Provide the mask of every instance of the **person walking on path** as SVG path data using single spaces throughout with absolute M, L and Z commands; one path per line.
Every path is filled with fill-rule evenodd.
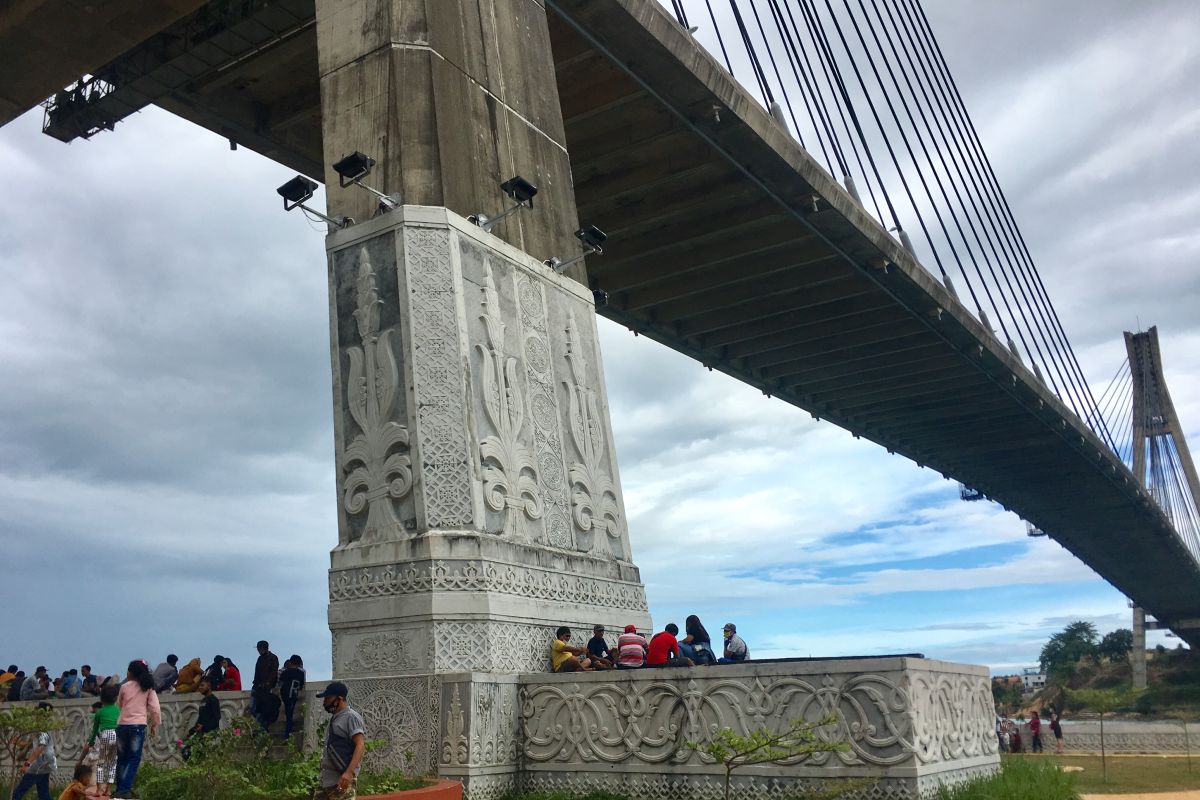
M 306 676 L 301 656 L 293 654 L 285 663 L 279 679 L 280 694 L 285 715 L 285 738 L 290 737 L 294 728 L 294 712 L 303 691 L 305 684 Z
M 117 791 L 114 798 L 128 798 L 132 796 L 132 789 L 141 760 L 148 725 L 150 736 L 154 735 L 161 721 L 161 714 L 158 696 L 154 689 L 153 677 L 144 661 L 136 660 L 129 663 L 126 680 L 120 687 L 117 703 L 121 710 L 116 731 L 118 748 L 117 769 Z
M 37 733 L 33 748 L 27 756 L 22 766 L 23 774 L 13 791 L 12 800 L 21 800 L 31 788 L 36 788 L 37 800 L 52 800 L 49 787 L 51 778 L 57 770 L 57 762 L 53 734 L 50 730 Z M 52 709 L 49 703 L 43 702 L 38 704 L 38 709 Z
M 321 758 L 318 785 L 314 790 L 311 800 L 356 800 L 356 782 L 365 746 L 365 726 L 362 716 L 348 705 L 348 688 L 343 682 L 331 682 L 317 697 L 321 699 L 325 710 L 331 717 Z
M 101 708 L 94 713 L 91 735 L 82 752 L 81 762 L 95 746 L 98 757 L 95 767 L 95 778 L 97 786 L 102 788 L 102 794 L 107 794 L 110 785 L 116 783 L 117 747 L 116 730 L 121 710 L 117 705 L 119 686 L 107 685 L 101 691 L 100 698 Z

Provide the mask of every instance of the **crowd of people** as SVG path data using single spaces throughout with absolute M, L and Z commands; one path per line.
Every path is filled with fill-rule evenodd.
M 613 648 L 605 638 L 606 628 L 602 625 L 594 625 L 592 637 L 585 647 L 571 645 L 571 630 L 565 626 L 557 629 L 555 638 L 551 644 L 551 668 L 553 672 L 567 672 L 618 669 L 637 669 L 649 667 L 685 667 L 737 663 L 749 660 L 749 650 L 744 640 L 738 635 L 735 623 L 724 624 L 722 646 L 719 655 L 706 629 L 695 614 L 685 619 L 685 637 L 678 640 L 679 627 L 671 622 L 648 639 L 638 632 L 635 625 L 626 625 Z
M 190 739 L 219 729 L 221 717 L 220 703 L 214 692 L 243 690 L 240 672 L 231 659 L 218 654 L 206 670 L 197 657 L 178 669 L 178 657 L 172 654 L 152 670 L 143 659 L 130 662 L 124 676 L 96 676 L 89 665 L 63 672 L 62 677 L 51 680 L 45 666 L 39 666 L 28 676 L 14 664 L 0 675 L 0 696 L 12 701 L 38 701 L 38 708 L 52 709 L 51 699 L 71 699 L 94 695 L 92 728 L 71 785 L 60 796 L 60 800 L 80 800 L 111 797 L 131 798 L 147 731 L 152 737 L 161 723 L 159 695 L 170 693 L 199 693 L 201 700 L 196 722 L 181 737 L 183 758 L 188 758 Z M 293 654 L 282 665 L 265 640 L 257 642 L 258 657 L 250 689 L 249 713 L 268 731 L 284 712 L 284 737 L 290 737 L 294 729 L 294 712 L 306 686 L 302 657 Z M 57 767 L 53 732 L 45 731 L 32 738 L 12 800 L 21 800 L 32 788 L 40 800 L 51 800 L 49 782 Z
M 1043 717 L 1055 740 L 1055 754 L 1062 754 L 1064 750 L 1061 716 L 1053 705 L 1044 711 L 1034 711 L 1025 725 L 1003 714 L 997 714 L 996 723 L 996 733 L 1000 752 L 1019 753 L 1025 752 L 1026 747 L 1033 753 L 1044 753 L 1043 736 Z M 1023 726 L 1028 733 L 1027 741 L 1022 734 Z

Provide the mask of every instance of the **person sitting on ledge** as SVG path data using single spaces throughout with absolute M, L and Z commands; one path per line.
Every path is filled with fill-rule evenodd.
M 636 625 L 626 625 L 623 633 L 618 640 L 618 669 L 636 669 L 644 666 L 648 646 L 645 638 L 636 632 Z
M 201 661 L 199 657 L 195 657 L 182 668 L 179 673 L 175 689 L 177 693 L 190 693 L 198 690 L 198 684 L 204 675 L 204 671 L 201 665 Z
M 587 645 L 588 655 L 596 669 L 614 669 L 616 659 L 604 637 L 605 629 L 603 625 L 596 624 L 593 630 L 594 635 Z
M 732 623 L 726 623 L 723 630 L 724 640 L 724 656 L 717 660 L 719 664 L 739 663 L 749 660 L 748 647 L 742 638 L 736 633 L 736 625 Z
M 242 684 L 240 676 L 240 671 L 231 659 L 227 658 L 223 658 L 224 676 L 217 688 L 218 691 L 242 691 Z
M 586 656 L 587 650 L 583 648 L 573 646 L 569 644 L 571 633 L 568 627 L 564 626 L 557 629 L 555 639 L 551 645 L 551 660 L 552 672 L 561 673 L 580 671 L 592 671 L 592 661 Z
M 668 667 L 695 666 L 691 659 L 682 657 L 676 637 L 680 629 L 673 623 L 668 623 L 664 630 L 654 635 L 649 643 L 646 661 L 647 666 L 656 667 Z
M 716 663 L 717 657 L 713 651 L 710 637 L 697 615 L 689 615 L 685 621 L 685 636 L 680 645 L 681 655 L 692 660 L 697 665 L 706 665 Z

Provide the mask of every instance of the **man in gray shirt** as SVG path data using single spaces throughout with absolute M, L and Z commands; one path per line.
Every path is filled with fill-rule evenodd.
M 42 679 L 47 678 L 47 672 L 45 666 L 38 666 L 34 674 L 26 678 L 21 687 L 20 694 L 20 700 L 24 701 L 31 700 L 43 700 L 48 697 L 48 693 L 42 685 Z
M 155 691 L 160 694 L 172 690 L 178 679 L 178 672 L 177 665 L 178 657 L 174 654 L 170 654 L 164 662 L 159 664 L 153 671 L 152 676 Z
M 356 800 L 356 781 L 365 747 L 365 728 L 362 716 L 347 705 L 348 687 L 342 682 L 332 682 L 317 697 L 322 699 L 324 709 L 332 715 L 327 730 L 326 740 L 321 759 L 318 785 L 314 791 L 313 800 Z
M 723 630 L 724 638 L 724 656 L 717 661 L 722 664 L 737 663 L 749 660 L 749 652 L 745 641 L 737 633 L 735 623 L 726 623 Z
M 50 780 L 57 768 L 57 763 L 53 735 L 49 730 L 37 734 L 33 741 L 33 746 L 22 765 L 24 772 L 13 792 L 12 797 L 16 800 L 21 800 L 30 789 L 36 789 L 38 800 L 50 800 Z M 38 704 L 38 709 L 49 712 L 52 708 L 51 704 L 43 702 Z

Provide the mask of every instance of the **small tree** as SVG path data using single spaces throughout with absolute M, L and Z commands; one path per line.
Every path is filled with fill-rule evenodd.
M 1120 628 L 1104 635 L 1098 647 L 1098 651 L 1100 655 L 1114 661 L 1124 658 L 1131 652 L 1133 645 L 1132 630 Z
M 1073 707 L 1084 708 L 1097 712 L 1100 717 L 1100 736 L 1103 780 L 1107 783 L 1106 754 L 1104 727 L 1105 715 L 1117 709 L 1127 707 L 1133 700 L 1133 693 L 1129 690 L 1105 689 L 1082 689 L 1069 691 L 1069 698 Z
M 0 751 L 9 768 L 9 783 L 15 786 L 19 777 L 21 760 L 31 748 L 33 739 L 38 733 L 63 729 L 67 723 L 52 710 L 26 706 L 15 706 L 0 711 Z
M 814 722 L 801 719 L 793 720 L 781 732 L 762 727 L 743 736 L 726 727 L 717 730 L 710 741 L 704 743 L 686 742 L 687 747 L 707 755 L 724 766 L 724 799 L 729 800 L 732 774 L 734 770 L 749 765 L 780 762 L 802 755 L 821 752 L 835 752 L 849 750 L 849 744 L 844 741 L 825 741 L 818 736 L 817 728 L 838 723 L 836 715 L 830 715 Z
M 1066 626 L 1063 631 L 1053 634 L 1040 653 L 1039 662 L 1042 670 L 1046 675 L 1063 679 L 1069 677 L 1076 663 L 1082 658 L 1096 655 L 1099 638 L 1098 632 L 1092 623 L 1084 621 L 1076 621 Z

